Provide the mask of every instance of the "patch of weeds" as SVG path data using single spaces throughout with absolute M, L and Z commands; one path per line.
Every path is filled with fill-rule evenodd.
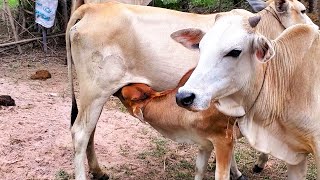
M 118 109 L 123 113 L 124 113 L 128 112 L 126 107 L 120 102 L 118 104 Z
M 192 169 L 190 170 L 194 169 L 193 163 L 191 163 L 185 160 L 181 160 L 179 166 L 184 169 L 190 169 L 188 170 Z
M 194 178 L 192 174 L 190 172 L 184 173 L 186 172 L 178 172 L 175 174 L 175 178 L 173 179 L 178 180 L 192 180 Z
M 140 129 L 140 130 L 143 135 L 147 135 L 149 133 L 149 129 L 145 127 L 141 128 Z
M 134 175 L 133 174 L 133 173 L 131 169 L 128 165 L 122 164 L 124 165 L 120 165 L 120 168 L 123 173 L 128 176 Z
M 308 168 L 307 175 L 307 179 L 317 179 L 317 168 L 314 162 L 315 162 L 315 159 L 310 155 L 309 154 L 308 161 L 309 159 Z
M 236 152 L 235 154 L 235 158 L 236 162 L 240 162 L 242 157 L 242 154 L 240 152 Z
M 130 147 L 126 144 L 124 145 L 120 145 L 120 151 L 121 149 L 120 153 L 122 156 L 127 157 L 129 155 L 129 151 Z
M 68 180 L 72 178 L 72 176 L 68 174 L 65 170 L 61 169 L 55 174 L 55 180 Z
M 138 159 L 146 159 L 146 158 L 148 154 L 147 152 L 141 152 L 143 153 L 139 153 L 137 156 Z
M 155 157 L 161 157 L 165 155 L 167 151 L 166 148 L 167 150 L 167 145 L 166 147 L 167 141 L 165 139 L 161 139 L 155 138 L 157 139 L 153 139 L 152 142 L 153 143 L 156 145 L 155 149 L 152 150 L 151 155 Z

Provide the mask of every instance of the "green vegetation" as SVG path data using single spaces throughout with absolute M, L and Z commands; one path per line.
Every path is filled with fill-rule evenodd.
M 165 155 L 167 151 L 167 145 L 166 147 L 167 141 L 163 138 L 155 138 L 157 139 L 153 139 L 152 142 L 153 143 L 156 145 L 156 148 L 152 150 L 154 151 L 151 152 L 151 155 L 157 157 L 161 157 Z
M 71 175 L 68 174 L 65 170 L 61 169 L 55 174 L 55 180 L 68 180 L 72 178 Z
M 218 6 L 219 2 L 219 0 L 192 0 L 191 3 L 193 6 L 208 7 L 213 7 Z
M 9 5 L 9 6 L 13 8 L 18 6 L 19 2 L 18 0 L 7 0 Z M 4 0 L 0 1 L 0 6 L 2 9 L 3 2 L 3 1 Z

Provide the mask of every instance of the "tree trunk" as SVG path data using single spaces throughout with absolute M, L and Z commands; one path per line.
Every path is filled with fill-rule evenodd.
M 7 0 L 3 0 L 4 4 L 4 5 L 6 8 L 7 14 L 8 12 L 9 19 L 13 33 L 15 41 L 19 41 L 19 37 L 18 37 L 14 21 L 10 8 L 8 4 Z M 20 45 L 18 44 L 17 43 L 17 47 L 20 54 L 22 53 L 22 50 Z
M 64 30 L 66 30 L 69 18 L 68 13 L 67 4 L 67 0 L 60 0 L 61 5 L 62 7 L 62 9 L 63 13 L 62 11 L 63 16 L 64 26 Z

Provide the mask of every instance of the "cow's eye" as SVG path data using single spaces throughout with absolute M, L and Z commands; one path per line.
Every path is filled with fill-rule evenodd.
M 304 14 L 306 13 L 306 10 L 301 10 L 301 13 Z
M 239 50 L 233 49 L 235 50 L 231 50 L 227 55 L 226 53 L 225 57 L 234 57 L 234 58 L 238 57 L 241 53 L 243 51 Z

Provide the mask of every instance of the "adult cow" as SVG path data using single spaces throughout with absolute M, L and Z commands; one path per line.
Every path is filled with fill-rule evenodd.
M 129 4 L 138 5 L 147 5 L 153 0 L 72 0 L 71 13 L 71 14 L 78 8 L 82 5 L 84 4 L 91 3 L 103 3 L 115 1 L 117 2 Z
M 320 100 L 319 96 L 320 90 L 320 50 L 320 39 L 318 28 L 314 26 L 298 25 L 285 31 L 281 36 L 274 41 L 269 40 L 257 32 L 255 28 L 260 20 L 260 16 L 250 17 L 234 16 L 221 15 L 212 28 L 204 35 L 196 31 L 199 36 L 203 37 L 200 43 L 200 61 L 193 74 L 184 86 L 180 88 L 176 96 L 179 105 L 196 111 L 206 109 L 212 100 L 218 100 L 216 106 L 227 114 L 232 114 L 236 116 L 243 116 L 238 120 L 241 131 L 252 146 L 258 150 L 272 155 L 286 162 L 288 166 L 288 180 L 302 180 L 306 178 L 307 162 L 307 156 L 310 152 L 315 155 L 317 167 L 317 179 L 320 179 Z M 191 38 L 198 38 L 197 35 Z M 242 106 L 243 110 L 239 111 Z
M 206 31 L 214 24 L 216 14 L 204 15 L 185 13 L 160 8 L 114 3 L 104 4 L 86 4 L 77 9 L 73 14 L 69 22 L 66 34 L 68 65 L 68 71 L 72 92 L 73 107 L 71 121 L 72 127 L 71 129 L 75 151 L 75 173 L 76 179 L 85 179 L 86 175 L 84 162 L 86 153 L 90 172 L 97 177 L 105 176 L 99 166 L 94 149 L 94 131 L 103 106 L 108 98 L 122 87 L 130 83 L 142 83 L 147 84 L 158 91 L 175 87 L 181 77 L 186 72 L 197 64 L 199 55 L 197 51 L 191 51 L 174 42 L 169 36 L 173 32 L 183 28 L 196 27 Z M 311 20 L 304 13 L 304 6 L 296 0 L 277 0 L 276 3 L 261 12 L 265 20 L 262 25 L 274 34 L 279 34 L 284 28 L 297 23 L 304 23 Z M 72 58 L 74 62 L 80 89 L 80 107 L 78 111 L 73 90 L 72 65 Z M 235 10 L 231 13 L 252 15 L 244 10 Z M 285 5 L 291 8 L 284 9 Z

